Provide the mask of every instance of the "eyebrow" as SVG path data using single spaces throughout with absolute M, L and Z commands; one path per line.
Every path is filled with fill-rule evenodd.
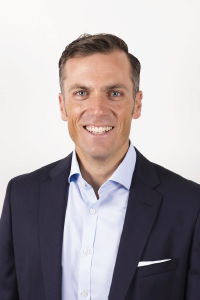
M 112 84 L 114 85 L 109 85 L 102 88 L 101 87 L 101 91 L 105 91 L 114 89 L 119 88 L 125 89 L 125 90 L 129 91 L 127 87 L 123 84 Z M 92 89 L 88 87 L 80 84 L 76 84 L 72 85 L 68 91 L 69 93 L 72 90 L 77 89 L 90 90 Z

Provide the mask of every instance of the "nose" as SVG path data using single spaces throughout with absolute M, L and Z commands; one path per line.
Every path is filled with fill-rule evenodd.
M 104 96 L 97 94 L 99 95 L 94 95 L 91 99 L 90 103 L 89 104 L 89 109 L 92 115 L 99 116 L 105 115 L 106 114 L 108 109 L 106 99 L 105 100 Z

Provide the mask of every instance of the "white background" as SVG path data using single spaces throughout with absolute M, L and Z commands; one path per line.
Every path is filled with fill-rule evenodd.
M 84 33 L 112 33 L 125 40 L 129 47 L 129 51 L 139 59 L 142 66 L 140 87 L 144 95 L 141 119 L 133 120 L 130 139 L 139 151 L 150 160 L 175 172 L 186 178 L 200 183 L 200 140 L 199 136 L 200 120 L 200 0 L 170 0 L 104 1 L 98 2 L 90 0 L 61 1 L 41 0 L 30 1 L 24 0 L 10 0 L 2 4 L 0 8 L 0 140 L 0 212 L 3 204 L 7 184 L 10 179 L 20 174 L 27 173 L 66 156 L 72 151 L 74 146 L 68 134 L 67 123 L 62 121 L 60 117 L 58 97 L 59 90 L 58 77 L 58 60 L 66 45 Z

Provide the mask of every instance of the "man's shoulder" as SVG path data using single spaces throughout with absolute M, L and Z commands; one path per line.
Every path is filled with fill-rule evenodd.
M 188 191 L 192 189 L 193 190 L 198 192 L 196 193 L 200 193 L 200 184 L 184 177 L 177 173 L 163 166 L 151 161 L 135 148 L 137 153 L 137 158 L 136 162 L 137 170 L 137 174 L 139 174 L 140 179 L 144 179 L 146 181 L 152 183 L 156 183 L 152 186 L 157 186 L 162 189 L 167 190 L 184 190 Z M 146 180 L 147 176 L 149 178 L 155 178 L 157 179 L 153 181 L 151 180 Z
M 200 197 L 200 184 L 199 184 L 196 182 L 186 178 L 177 173 L 158 164 L 152 162 L 160 179 L 161 187 L 166 188 L 166 189 L 172 187 L 174 192 L 181 190 L 183 192 L 182 193 L 198 194 Z
M 41 167 L 28 173 L 26 173 L 13 177 L 10 181 L 13 183 L 17 184 L 21 183 L 25 184 L 26 183 L 41 183 L 47 181 L 51 179 L 50 174 L 57 166 L 62 165 L 63 165 L 65 161 L 69 158 L 71 154 L 70 153 L 67 157 L 63 158 L 48 164 Z

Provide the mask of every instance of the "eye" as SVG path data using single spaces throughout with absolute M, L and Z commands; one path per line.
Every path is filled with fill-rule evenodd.
M 111 95 L 114 97 L 118 97 L 122 95 L 121 92 L 115 91 L 111 91 Z
M 86 94 L 86 92 L 82 90 L 79 91 L 75 93 L 75 94 L 79 96 L 85 96 Z

